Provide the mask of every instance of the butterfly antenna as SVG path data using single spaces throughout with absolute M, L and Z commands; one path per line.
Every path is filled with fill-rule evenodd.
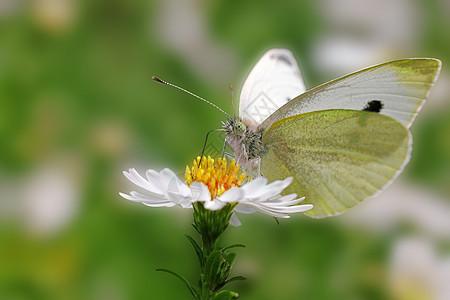
M 234 119 L 236 119 L 236 115 L 235 111 L 236 112 L 234 104 L 234 100 L 233 93 L 234 95 L 233 91 L 234 92 L 232 84 L 229 84 L 229 88 L 231 96 L 231 100 L 233 111 Z
M 208 138 L 210 133 L 220 131 L 226 131 L 223 129 L 214 129 L 209 131 L 208 131 L 205 138 L 204 144 L 202 150 L 202 152 L 200 156 L 200 163 L 203 158 L 207 143 Z
M 159 77 L 152 76 L 152 79 L 157 82 L 163 84 L 171 86 L 189 94 L 193 96 L 198 99 L 203 101 L 218 109 L 220 111 L 226 115 L 231 119 L 230 115 L 223 110 L 219 107 L 211 102 L 189 91 L 173 84 L 167 82 L 158 78 Z

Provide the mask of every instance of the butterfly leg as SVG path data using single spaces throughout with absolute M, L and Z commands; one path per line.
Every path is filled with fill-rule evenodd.
M 225 156 L 229 157 L 227 158 L 231 160 L 235 158 L 233 154 L 226 152 L 224 152 L 224 156 Z
M 248 163 L 247 170 L 246 170 L 248 174 L 254 177 L 258 177 L 261 176 L 261 171 L 260 166 L 261 158 L 259 157 L 251 159 L 250 159 Z
M 225 151 L 226 145 L 226 141 L 227 141 L 225 137 L 224 139 L 223 148 L 222 149 L 221 158 L 223 159 L 226 152 Z
M 202 150 L 201 154 L 200 156 L 202 160 L 203 158 L 203 157 L 206 147 L 209 135 L 211 132 L 224 131 L 223 129 L 214 129 L 209 131 L 208 131 L 206 135 L 204 144 Z
M 261 170 L 260 166 L 261 162 L 261 158 L 259 157 L 254 160 L 257 160 L 257 176 L 261 176 Z

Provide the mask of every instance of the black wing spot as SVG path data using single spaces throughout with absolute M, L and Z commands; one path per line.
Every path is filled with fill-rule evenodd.
M 370 100 L 362 110 L 363 111 L 374 112 L 379 113 L 384 106 L 382 102 L 379 100 L 372 100 L 371 102 Z
M 271 59 L 277 59 L 285 63 L 290 66 L 292 65 L 292 62 L 291 62 L 289 57 L 285 55 L 281 54 L 275 55 L 274 53 L 272 56 L 271 54 Z

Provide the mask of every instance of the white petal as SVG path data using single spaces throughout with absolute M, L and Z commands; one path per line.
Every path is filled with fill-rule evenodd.
M 121 193 L 121 196 L 129 200 L 143 203 L 148 206 L 157 207 L 171 207 L 177 205 L 184 207 L 191 207 L 191 193 L 189 187 L 182 182 L 175 174 L 174 172 L 167 168 L 158 173 L 158 172 L 150 169 L 146 171 L 146 179 L 141 176 L 135 169 L 129 169 L 129 172 L 123 172 L 128 179 L 140 187 L 146 189 L 146 194 L 133 191 L 128 195 Z
M 268 204 L 248 204 L 250 207 L 260 212 L 271 215 L 272 216 L 280 218 L 288 218 L 290 217 L 286 214 L 289 213 L 296 213 L 303 212 L 312 208 L 313 206 L 310 204 L 303 205 L 283 206 L 275 206 Z
M 298 201 L 297 200 L 299 199 L 295 199 L 293 200 L 288 202 L 268 201 L 262 203 L 258 203 L 254 205 L 268 206 L 266 207 L 277 208 L 284 208 L 289 207 L 300 206 L 302 205 L 297 205 Z
M 296 198 L 297 196 L 297 194 L 287 194 L 289 195 L 281 196 L 281 197 L 277 199 L 277 203 L 282 203 L 285 205 L 294 205 L 298 203 L 299 203 L 305 199 L 305 197 L 300 198 Z
M 189 187 L 176 176 L 173 176 L 167 183 L 167 191 L 170 192 L 174 192 L 179 193 L 185 195 L 190 194 L 190 190 Z
M 271 189 L 275 189 L 281 191 L 283 190 L 292 183 L 293 179 L 292 177 L 287 177 L 286 179 L 282 180 L 278 180 L 274 181 L 267 185 L 267 187 Z
M 262 177 L 258 177 L 241 188 L 245 191 L 245 196 L 235 208 L 234 211 L 244 213 L 252 213 L 256 211 L 279 218 L 289 218 L 289 214 L 302 212 L 311 209 L 313 205 L 296 205 L 304 199 L 304 197 L 296 199 L 297 195 L 293 194 L 282 196 L 279 194 L 292 182 L 293 178 L 289 177 L 283 180 L 279 180 L 268 184 L 266 179 Z
M 223 208 L 226 204 L 226 203 L 219 200 L 220 199 L 215 199 L 213 200 L 209 200 L 204 202 L 204 206 L 206 209 L 215 211 Z
M 250 194 L 246 189 L 246 193 L 245 198 L 247 199 L 251 199 L 253 203 L 254 202 L 258 202 L 265 201 L 270 198 L 274 197 L 281 193 L 283 189 L 285 189 L 292 181 L 292 177 L 289 177 L 284 180 L 281 180 L 275 181 L 267 185 L 262 186 L 257 190 L 252 190 Z
M 174 207 L 175 205 L 175 204 L 171 202 L 155 204 L 155 203 L 140 202 L 143 204 L 150 207 Z
M 238 204 L 234 209 L 234 211 L 245 214 L 251 214 L 257 211 L 248 206 L 244 204 Z
M 148 169 L 145 174 L 148 182 L 157 189 L 163 190 L 162 189 L 162 185 L 160 176 L 160 172 L 150 169 Z
M 131 191 L 130 194 L 132 196 L 136 198 L 152 201 L 164 201 L 169 200 L 163 196 L 164 195 L 152 194 L 143 194 L 135 191 Z
M 159 193 L 155 193 L 147 190 L 145 195 L 148 197 L 152 198 L 153 199 L 167 199 L 163 194 Z M 129 194 L 135 193 L 137 192 L 132 192 Z
M 132 182 L 140 187 L 141 187 L 151 192 L 155 193 L 162 194 L 162 188 L 158 186 L 153 184 L 146 180 L 133 168 L 134 169 L 129 169 L 129 172 L 123 171 L 123 174 Z
M 227 204 L 217 199 L 211 200 L 211 195 L 209 191 L 209 190 L 205 184 L 198 182 L 193 182 L 190 186 L 192 197 L 192 202 L 204 202 L 204 206 L 206 209 L 213 210 L 218 210 L 222 208 Z
M 193 182 L 190 186 L 190 190 L 193 203 L 194 202 L 201 202 L 210 201 L 211 199 L 211 195 L 209 191 L 209 190 L 205 184 L 198 182 Z
M 175 205 L 175 204 L 168 200 L 164 198 L 157 198 L 149 196 L 133 191 L 129 195 L 122 193 L 120 193 L 121 196 L 128 200 L 134 201 L 135 202 L 139 202 L 149 206 L 158 207 L 171 207 Z
M 281 189 L 283 190 L 292 183 L 293 179 L 293 177 L 289 177 L 285 178 L 285 179 L 280 182 L 282 182 L 281 185 L 282 185 Z
M 164 184 L 168 185 L 168 183 L 172 181 L 174 178 L 178 178 L 175 173 L 171 170 L 167 168 L 165 168 L 160 171 L 160 179 L 162 184 L 164 185 Z
M 183 208 L 192 208 L 192 198 L 188 197 L 187 197 L 183 199 L 179 202 L 179 205 Z
M 251 195 L 260 194 L 261 192 L 261 187 L 262 187 L 267 183 L 267 179 L 264 177 L 258 177 L 243 185 L 242 188 L 245 192 L 247 198 L 247 195 Z
M 182 182 L 179 178 L 175 176 L 175 177 L 172 178 L 168 184 L 166 193 L 168 199 L 176 204 L 180 204 L 180 202 L 181 202 L 185 203 L 187 198 L 191 199 L 191 192 L 188 186 Z
M 280 218 L 289 218 L 289 216 L 283 213 L 274 211 L 271 210 L 259 205 L 260 206 L 252 206 L 252 208 L 259 212 L 275 217 Z
M 167 193 L 167 192 L 171 191 L 172 192 L 174 188 L 177 189 L 178 185 L 177 183 L 180 182 L 181 184 L 181 180 L 176 176 L 174 172 L 167 168 L 166 168 L 160 171 L 160 180 L 163 191 Z
M 185 196 L 179 193 L 169 192 L 168 193 L 168 197 L 170 202 L 174 203 L 174 205 L 179 205 L 184 208 L 188 208 L 191 207 L 192 198 L 190 196 Z
M 231 225 L 236 227 L 241 225 L 241 223 L 239 219 L 235 213 L 232 213 L 232 215 L 229 222 Z
M 119 192 L 119 195 L 124 198 L 131 201 L 135 201 L 137 200 L 133 197 L 127 194 Z
M 313 208 L 313 205 L 311 204 L 306 204 L 302 205 L 298 205 L 290 206 L 284 209 L 288 210 L 286 212 L 290 213 L 294 213 L 303 212 L 309 210 Z
M 241 188 L 239 188 L 233 187 L 222 194 L 222 195 L 216 198 L 220 200 L 220 201 L 228 203 L 239 202 L 244 197 L 245 193 L 243 189 Z

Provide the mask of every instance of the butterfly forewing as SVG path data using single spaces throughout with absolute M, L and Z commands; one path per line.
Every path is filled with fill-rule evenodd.
M 402 170 L 409 160 L 411 148 L 411 139 L 409 131 L 401 124 L 389 117 L 372 112 L 345 110 L 326 110 L 291 117 L 275 123 L 264 133 L 262 141 L 266 151 L 261 157 L 261 173 L 271 181 L 292 176 L 295 180 L 284 192 L 289 193 L 295 193 L 306 198 L 303 203 L 312 203 L 315 208 L 305 213 L 313 217 L 324 217 L 338 214 L 342 212 L 384 189 Z
M 326 83 L 302 94 L 280 108 L 262 123 L 263 128 L 268 128 L 274 123 L 285 118 L 309 112 L 333 109 L 365 110 L 378 112 L 391 117 L 407 128 L 409 128 L 427 96 L 431 87 L 438 76 L 441 64 L 439 60 L 433 59 L 403 59 L 371 67 Z
M 294 57 L 290 51 L 285 49 L 271 49 L 263 55 L 263 56 L 257 63 L 247 78 L 242 89 L 240 97 L 239 115 L 242 119 L 251 121 L 257 124 L 261 123 L 281 106 L 300 94 L 306 91 L 301 74 L 296 61 Z

